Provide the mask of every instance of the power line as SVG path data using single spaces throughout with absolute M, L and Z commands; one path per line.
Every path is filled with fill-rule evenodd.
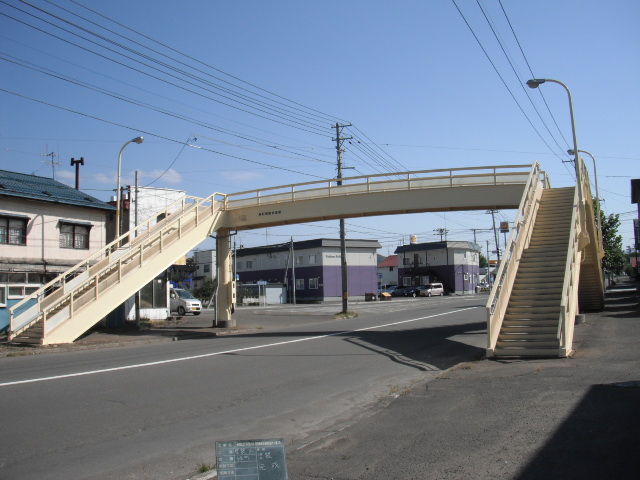
M 143 133 L 147 135 L 166 140 L 175 143 L 183 144 L 185 142 L 147 131 L 104 119 L 88 114 L 80 112 L 27 96 L 6 89 L 0 88 L 0 91 L 11 94 L 18 97 L 62 110 L 71 113 L 79 115 L 112 125 Z M 226 157 L 261 165 L 271 168 L 307 176 L 324 179 L 324 177 L 297 171 L 290 169 L 249 159 L 202 147 L 197 147 L 198 149 L 221 155 Z

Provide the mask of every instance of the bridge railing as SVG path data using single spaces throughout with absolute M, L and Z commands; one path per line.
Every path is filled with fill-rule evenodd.
M 523 251 L 528 245 L 542 189 L 550 187 L 549 179 L 546 173 L 541 170 L 537 161 L 531 168 L 528 180 L 525 189 L 499 268 L 486 306 L 487 314 L 487 356 L 492 356 L 496 345 L 519 264 Z
M 524 184 L 530 174 L 531 164 L 524 165 L 488 166 L 413 171 L 350 177 L 301 183 L 240 192 L 227 195 L 227 209 L 233 209 L 274 204 L 285 202 L 349 195 L 406 190 L 484 185 Z M 338 181 L 342 181 L 342 185 L 337 185 Z
M 131 261 L 131 255 L 139 255 L 137 262 L 141 266 L 143 262 L 143 253 L 153 239 L 159 239 L 160 243 L 168 231 L 176 230 L 179 237 L 185 225 L 185 215 L 191 214 L 196 225 L 199 217 L 211 216 L 217 209 L 223 208 L 226 202 L 223 194 L 215 193 L 205 198 L 186 196 L 174 202 L 156 215 L 163 219 L 156 223 L 156 216 L 152 217 L 92 254 L 10 308 L 10 317 L 9 338 L 11 339 L 44 317 L 45 321 L 44 335 L 47 331 L 46 320 L 46 312 L 54 309 L 65 302 L 73 302 L 75 294 L 92 281 L 96 286 L 97 296 L 97 279 L 117 261 L 118 279 Z M 215 197 L 223 197 L 220 201 Z

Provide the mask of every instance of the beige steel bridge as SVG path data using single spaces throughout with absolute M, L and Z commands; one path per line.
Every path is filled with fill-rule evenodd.
M 477 167 L 404 172 L 345 178 L 339 186 L 336 179 L 282 186 L 229 194 L 215 193 L 205 198 L 187 197 L 163 210 L 164 220 L 154 225 L 147 222 L 128 232 L 11 308 L 9 340 L 18 343 L 56 344 L 71 343 L 138 290 L 213 233 L 221 240 L 234 231 L 331 219 L 427 212 L 499 209 L 517 209 L 518 213 L 487 306 L 487 356 L 566 356 L 571 352 L 574 320 L 579 309 L 602 309 L 604 304 L 604 285 L 600 262 L 603 255 L 601 238 L 593 211 L 588 175 L 581 161 L 576 187 L 552 189 L 548 178 L 538 164 Z M 231 321 L 235 292 L 232 270 L 230 241 L 219 241 L 219 286 L 218 301 L 219 319 Z

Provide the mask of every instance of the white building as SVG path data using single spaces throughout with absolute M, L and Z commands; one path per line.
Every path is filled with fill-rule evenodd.
M 125 225 L 129 225 L 129 230 L 135 229 L 136 223 L 140 225 L 150 221 L 150 227 L 165 218 L 158 213 L 187 196 L 185 191 L 165 188 L 138 187 L 137 196 L 135 187 L 129 186 L 129 193 L 123 202 L 123 221 Z M 169 307 L 169 292 L 166 275 L 164 272 L 140 290 L 140 317 L 155 320 L 165 320 L 171 315 Z M 125 302 L 124 307 L 127 320 L 135 320 L 136 316 L 135 305 L 135 295 Z M 174 211 L 182 206 L 178 203 L 169 210 Z M 143 227 L 141 232 L 147 228 Z
M 17 303 L 90 255 L 104 247 L 108 242 L 107 225 L 115 216 L 115 208 L 83 192 L 49 178 L 0 170 L 0 331 L 8 326 L 8 308 Z
M 197 250 L 193 252 L 193 258 L 196 268 L 196 272 L 194 276 L 194 288 L 201 287 L 206 280 L 213 280 L 216 276 L 216 249 L 210 249 L 208 250 Z

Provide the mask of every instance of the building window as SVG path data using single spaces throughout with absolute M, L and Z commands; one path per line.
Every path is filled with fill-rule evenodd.
M 296 279 L 296 290 L 304 290 L 304 286 L 305 284 L 304 279 Z
M 203 272 L 205 273 L 209 273 L 210 271 L 210 265 L 208 264 L 204 264 L 203 267 Z
M 403 277 L 403 286 L 411 286 L 411 277 Z
M 5 286 L 0 286 L 0 307 L 6 307 L 7 295 Z
M 411 259 L 406 257 L 403 257 L 403 265 L 411 265 Z
M 21 217 L 17 218 L 4 216 L 0 216 L 0 244 L 26 245 L 26 232 L 28 217 Z
M 302 265 L 303 263 L 303 256 L 301 255 L 297 256 L 296 257 L 296 264 L 298 265 Z
M 91 226 L 89 225 L 83 225 L 71 223 L 64 223 L 60 222 L 60 235 L 59 244 L 60 248 L 79 249 L 89 249 L 89 234 Z
M 317 257 L 314 253 L 313 255 L 309 255 L 309 264 L 312 265 L 317 263 Z
M 318 278 L 310 278 L 309 281 L 309 289 L 318 289 Z
M 391 272 L 395 271 L 394 270 L 393 271 L 394 267 L 389 267 L 389 271 Z

